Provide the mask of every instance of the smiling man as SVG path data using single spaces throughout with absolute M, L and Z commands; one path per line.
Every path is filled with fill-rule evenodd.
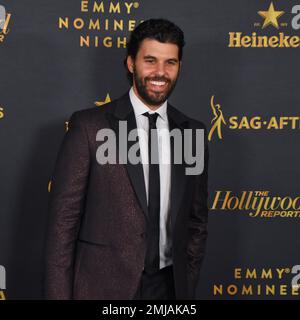
M 194 299 L 201 264 L 204 256 L 207 233 L 207 177 L 208 157 L 206 131 L 203 124 L 186 116 L 173 107 L 167 100 L 174 88 L 181 69 L 184 35 L 180 28 L 171 22 L 163 19 L 150 19 L 140 24 L 132 33 L 127 49 L 125 64 L 132 87 L 121 97 L 104 106 L 75 112 L 70 119 L 69 127 L 59 152 L 52 180 L 49 211 L 49 230 L 47 238 L 46 273 L 46 297 L 50 299 Z M 140 163 L 99 164 L 96 158 L 97 149 L 102 142 L 95 138 L 100 129 L 111 129 L 118 138 L 120 122 L 126 122 L 129 131 L 137 129 Z M 179 163 L 173 160 L 177 157 L 174 151 L 175 140 L 171 139 L 171 131 L 176 130 L 184 135 L 186 128 L 192 131 L 190 146 L 197 147 L 196 130 L 205 130 L 204 168 L 199 174 L 187 175 L 185 169 L 188 165 L 185 161 Z M 134 141 L 128 141 L 127 153 L 132 146 Z M 183 148 L 190 142 L 182 139 Z M 117 149 L 123 148 L 117 141 Z
M 160 107 L 165 102 L 175 86 L 177 78 L 179 74 L 181 60 L 179 60 L 179 49 L 177 45 L 173 43 L 161 43 L 154 39 L 146 38 L 139 45 L 137 53 L 135 47 L 128 49 L 127 65 L 129 70 L 133 75 L 134 80 L 133 85 L 134 94 L 149 108 L 154 111 Z

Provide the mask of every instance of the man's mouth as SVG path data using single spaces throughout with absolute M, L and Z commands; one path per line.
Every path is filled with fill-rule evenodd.
M 161 81 L 149 80 L 150 88 L 154 91 L 163 91 L 166 87 L 168 83 L 169 82 L 163 81 Z

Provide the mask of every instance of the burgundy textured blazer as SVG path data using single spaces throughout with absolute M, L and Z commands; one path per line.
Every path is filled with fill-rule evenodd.
M 144 265 L 146 245 L 147 207 L 142 164 L 99 164 L 96 159 L 96 151 L 102 142 L 96 140 L 97 130 L 105 128 L 113 128 L 118 138 L 118 124 L 120 120 L 127 120 L 128 131 L 137 127 L 128 92 L 121 97 L 103 106 L 75 112 L 71 117 L 69 127 L 59 151 L 52 179 L 52 184 L 49 201 L 49 217 L 46 247 L 45 293 L 47 299 L 132 299 L 136 291 Z M 204 256 L 207 233 L 207 171 L 208 161 L 207 138 L 205 130 L 205 164 L 203 173 L 199 175 L 185 175 L 185 164 L 171 164 L 171 209 L 173 256 L 173 265 L 176 295 L 176 299 L 194 299 L 201 264 Z M 167 110 L 170 128 L 189 129 L 205 128 L 201 122 L 188 118 L 168 103 Z M 134 142 L 127 142 L 129 148 Z

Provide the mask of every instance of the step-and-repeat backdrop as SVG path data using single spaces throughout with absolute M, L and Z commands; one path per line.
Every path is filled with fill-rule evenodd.
M 69 116 L 76 110 L 102 105 L 122 95 L 129 87 L 123 63 L 126 45 L 130 33 L 142 20 L 161 17 L 169 19 L 179 25 L 185 32 L 186 44 L 184 49 L 183 68 L 176 88 L 170 99 L 171 103 L 188 115 L 204 122 L 209 130 L 210 163 L 209 168 L 209 236 L 206 256 L 201 273 L 197 294 L 198 299 L 300 299 L 297 287 L 300 269 L 300 226 L 299 159 L 300 116 L 299 111 L 300 92 L 299 88 L 300 0 L 209 0 L 165 1 L 151 0 L 106 1 L 94 0 L 26 0 L 0 0 L 0 137 L 1 145 L 0 170 L 0 299 L 35 299 L 42 298 L 44 244 L 46 227 L 49 183 L 58 149 L 68 125 Z

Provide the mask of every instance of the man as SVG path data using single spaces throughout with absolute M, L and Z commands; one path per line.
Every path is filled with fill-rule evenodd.
M 186 175 L 187 162 L 175 163 L 174 140 L 170 138 L 171 130 L 176 129 L 182 133 L 187 130 L 205 129 L 203 124 L 186 116 L 170 105 L 167 100 L 175 86 L 181 66 L 184 38 L 183 33 L 175 24 L 163 19 L 151 19 L 142 23 L 133 31 L 128 45 L 126 63 L 133 85 L 128 93 L 104 106 L 75 112 L 70 119 L 69 126 L 58 156 L 52 182 L 49 216 L 49 230 L 47 240 L 46 271 L 46 297 L 52 299 L 194 299 L 200 266 L 203 260 L 207 231 L 207 165 L 208 161 L 206 131 L 205 136 L 204 170 L 200 174 Z M 138 128 L 139 157 L 143 161 L 136 163 L 103 163 L 99 162 L 99 147 L 104 146 L 104 141 L 99 141 L 99 129 L 111 129 L 117 136 L 117 151 L 125 147 L 119 136 L 121 122 L 126 123 L 128 132 Z M 126 152 L 133 146 L 134 141 L 128 141 Z

